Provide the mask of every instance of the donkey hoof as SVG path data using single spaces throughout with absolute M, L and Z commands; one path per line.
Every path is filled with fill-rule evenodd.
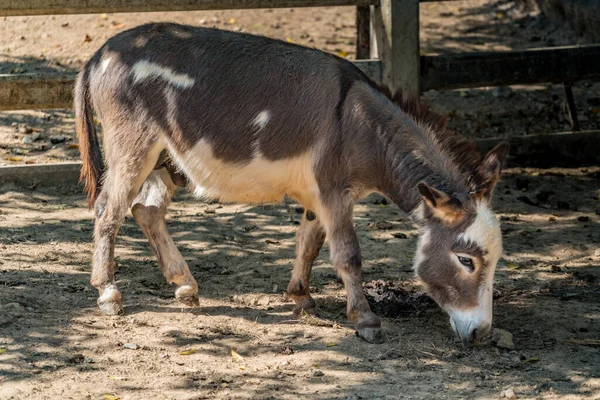
M 298 317 L 304 314 L 302 313 L 315 314 L 316 312 L 316 303 L 312 297 L 308 297 L 303 299 L 296 302 L 296 306 L 293 311 L 294 315 Z
M 117 315 L 123 315 L 124 313 L 122 305 L 120 301 L 105 301 L 101 302 L 99 299 L 98 304 L 98 305 L 101 311 L 106 315 L 112 316 Z
M 367 327 L 363 327 L 356 330 L 356 335 L 360 338 L 364 340 L 369 343 L 376 344 L 380 344 L 384 342 L 384 331 L 380 328 Z
M 198 290 L 197 286 L 183 285 L 177 289 L 175 293 L 177 300 L 183 304 L 192 307 L 199 307 L 199 299 L 197 294 Z
M 193 295 L 195 296 L 191 296 L 177 297 L 177 300 L 181 303 L 189 307 L 199 307 L 200 303 L 199 304 L 199 299 L 197 295 Z

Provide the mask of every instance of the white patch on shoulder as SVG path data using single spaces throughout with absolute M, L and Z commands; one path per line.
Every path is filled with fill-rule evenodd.
M 183 89 L 191 87 L 196 82 L 193 78 L 186 74 L 175 73 L 171 68 L 165 67 L 155 63 L 150 62 L 146 60 L 140 60 L 132 68 L 131 73 L 134 77 L 134 83 L 138 83 L 146 79 L 161 78 L 171 85 Z
M 218 198 L 221 202 L 260 203 L 280 202 L 286 194 L 302 203 L 307 207 L 318 207 L 319 191 L 313 167 L 312 153 L 308 152 L 292 158 L 273 161 L 265 159 L 259 151 L 255 151 L 254 156 L 251 160 L 239 163 L 231 163 L 216 158 L 209 143 L 203 138 L 192 148 L 184 153 L 177 152 L 174 146 L 169 145 L 169 149 L 179 167 L 193 183 L 195 195 L 202 198 L 214 199 Z
M 256 117 L 253 121 L 253 126 L 254 126 L 260 130 L 261 129 L 265 128 L 266 124 L 267 125 L 271 118 L 270 113 L 268 110 L 262 110 Z
M 502 254 L 502 239 L 499 220 L 498 220 L 487 202 L 478 202 L 476 205 L 476 217 L 472 224 L 458 238 L 466 241 L 475 243 L 484 250 L 487 251 L 486 257 L 490 263 L 495 264 Z
M 104 73 L 105 73 L 111 61 L 111 58 L 106 58 L 108 59 L 103 60 L 101 64 L 101 72 Z

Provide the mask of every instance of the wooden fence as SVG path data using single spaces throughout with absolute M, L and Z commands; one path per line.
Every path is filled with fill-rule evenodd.
M 356 65 L 376 81 L 382 81 L 394 89 L 401 88 L 411 94 L 418 94 L 425 90 L 435 89 L 439 90 L 450 89 L 515 84 L 550 83 L 564 83 L 575 123 L 576 119 L 570 86 L 574 81 L 585 79 L 596 79 L 600 77 L 600 44 L 585 46 L 573 46 L 502 52 L 477 52 L 441 55 L 419 55 L 419 2 L 452 0 L 18 0 L 0 0 L 0 16 L 22 16 L 64 14 L 237 9 L 295 7 L 358 6 L 357 20 L 358 36 L 357 55 L 369 58 L 355 61 Z M 71 95 L 75 73 L 49 73 L 0 74 L 0 110 L 71 108 Z
M 575 46 L 508 52 L 494 52 L 439 55 L 419 55 L 419 0 L 25 0 L 0 0 L 0 16 L 132 12 L 266 8 L 335 6 L 352 5 L 362 10 L 362 30 L 370 26 L 370 45 L 358 42 L 365 48 L 370 48 L 370 59 L 356 61 L 357 66 L 375 80 L 384 82 L 394 88 L 401 88 L 413 94 L 432 89 L 438 90 L 473 87 L 550 82 L 571 83 L 576 80 L 600 77 L 600 45 Z M 0 74 L 0 110 L 59 108 L 69 108 L 71 104 L 71 91 L 75 73 L 25 73 L 21 74 Z M 369 25 L 363 20 L 370 16 Z

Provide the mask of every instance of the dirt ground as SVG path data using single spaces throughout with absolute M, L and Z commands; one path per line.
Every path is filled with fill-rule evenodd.
M 572 170 L 509 170 L 497 188 L 495 205 L 502 222 L 505 252 L 496 273 L 494 326 L 512 332 L 515 350 L 498 349 L 489 338 L 473 349 L 463 349 L 451 331 L 447 316 L 429 301 L 407 304 L 399 318 L 383 318 L 387 339 L 383 345 L 371 345 L 357 338 L 344 315 L 345 305 L 343 288 L 330 264 L 326 247 L 316 263 L 311 284 L 319 307 L 319 319 L 293 320 L 292 304 L 283 297 L 294 258 L 294 236 L 300 216 L 293 203 L 270 206 L 203 204 L 181 192 L 172 206 L 168 226 L 200 286 L 200 308 L 192 309 L 180 306 L 160 272 L 146 242 L 130 215 L 117 238 L 117 282 L 124 296 L 125 317 L 104 317 L 96 307 L 97 292 L 89 284 L 92 221 L 79 187 L 26 188 L 7 183 L 0 188 L 0 398 L 5 399 L 151 399 L 296 399 L 498 399 L 502 391 L 512 389 L 519 399 L 600 399 L 600 359 L 598 351 L 600 326 L 600 217 L 599 190 L 600 168 Z M 364 281 L 381 281 L 412 294 L 415 300 L 422 291 L 410 272 L 417 234 L 413 223 L 393 205 L 381 204 L 381 197 L 371 196 L 358 205 L 355 219 L 364 257 Z
M 0 23 L 0 73 L 16 74 L 40 71 L 78 71 L 92 54 L 110 37 L 121 31 L 149 21 L 168 21 L 246 31 L 316 47 L 351 59 L 355 58 L 356 33 L 354 7 L 193 12 L 21 17 L 4 18 Z M 433 54 L 475 51 L 509 50 L 590 43 L 590 38 L 576 36 L 567 26 L 560 26 L 548 20 L 535 9 L 524 9 L 518 5 L 524 1 L 500 0 L 462 1 L 423 4 L 421 8 L 421 54 Z M 423 96 L 440 110 L 450 116 L 449 126 L 469 137 L 499 137 L 568 131 L 571 127 L 566 111 L 564 90 L 561 85 L 542 84 L 538 85 L 446 91 L 429 91 Z M 78 152 L 74 133 L 72 112 L 64 110 L 0 112 L 0 165 L 55 162 L 76 160 Z M 600 82 L 576 82 L 573 89 L 582 130 L 600 129 Z
M 292 304 L 283 297 L 294 258 L 294 235 L 301 215 L 293 203 L 268 206 L 204 204 L 181 191 L 170 209 L 168 226 L 200 286 L 200 308 L 182 308 L 166 283 L 138 227 L 129 215 L 117 238 L 117 281 L 124 298 L 125 317 L 104 317 L 96 307 L 97 292 L 89 284 L 92 220 L 79 186 L 22 186 L 0 182 L 0 399 L 357 399 L 494 399 L 511 389 L 519 399 L 600 399 L 600 166 L 577 169 L 509 169 L 495 193 L 495 207 L 502 222 L 505 253 L 496 272 L 494 327 L 512 332 L 515 350 L 500 348 L 488 338 L 473 349 L 463 349 L 452 332 L 446 315 L 425 298 L 411 271 L 417 232 L 407 216 L 375 195 L 357 205 L 355 220 L 363 252 L 366 290 L 382 286 L 401 294 L 400 310 L 390 310 L 373 301 L 373 308 L 384 315 L 385 344 L 373 346 L 358 339 L 346 319 L 343 287 L 330 264 L 326 245 L 313 270 L 312 291 L 319 305 L 319 318 L 292 319 Z M 0 73 L 77 70 L 109 36 L 149 20 L 167 20 L 253 32 L 318 47 L 353 59 L 355 44 L 354 8 L 339 8 L 30 17 L 5 18 L 0 21 Z M 523 10 L 508 1 L 424 3 L 421 13 L 423 54 L 465 51 L 503 50 L 588 43 L 564 27 L 553 25 L 534 10 Z M 470 137 L 507 136 L 569 130 L 561 85 L 535 85 L 424 93 L 434 106 L 450 114 L 450 126 Z M 0 165 L 78 160 L 71 110 L 0 112 Z M 573 87 L 583 129 L 600 129 L 600 83 L 580 82 Z M 34 142 L 22 143 L 33 135 L 40 136 Z

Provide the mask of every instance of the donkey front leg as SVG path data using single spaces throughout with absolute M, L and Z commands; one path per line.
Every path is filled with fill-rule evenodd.
M 330 245 L 332 262 L 344 284 L 347 294 L 347 314 L 349 319 L 354 322 L 358 336 L 370 343 L 382 343 L 384 339 L 379 318 L 372 312 L 363 291 L 361 273 L 361 257 L 358 239 L 352 222 L 353 201 L 346 198 L 335 198 L 325 203 L 322 219 Z
M 297 233 L 296 238 L 296 258 L 290 282 L 287 289 L 287 293 L 288 297 L 294 300 L 296 304 L 293 312 L 296 316 L 300 315 L 303 311 L 311 312 L 316 306 L 314 299 L 310 296 L 309 289 L 309 281 L 313 263 L 322 247 L 325 237 L 325 232 L 320 222 L 311 210 L 306 210 L 303 216 L 300 228 Z
M 175 187 L 166 171 L 162 169 L 157 171 L 153 171 L 144 183 L 138 195 L 132 203 L 132 214 L 148 240 L 152 250 L 169 284 L 175 283 L 178 287 L 175 293 L 178 301 L 189 306 L 199 306 L 197 282 L 192 275 L 186 262 L 181 255 L 167 230 L 165 217 L 169 203 Z

